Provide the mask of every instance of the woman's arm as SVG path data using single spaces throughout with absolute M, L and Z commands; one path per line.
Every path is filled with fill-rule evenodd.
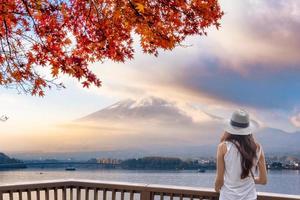
M 267 174 L 265 158 L 263 150 L 261 149 L 261 153 L 259 158 L 258 165 L 259 176 L 257 177 L 255 177 L 255 182 L 256 184 L 260 184 L 265 185 L 267 182 Z M 259 147 L 261 148 L 261 146 Z
M 225 167 L 224 156 L 227 150 L 226 148 L 226 144 L 223 142 L 218 145 L 217 156 L 217 169 L 215 183 L 215 191 L 218 192 L 219 192 L 224 183 L 224 177 Z

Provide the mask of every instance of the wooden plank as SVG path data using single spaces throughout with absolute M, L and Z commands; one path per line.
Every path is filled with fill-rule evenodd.
M 27 192 L 27 200 L 31 200 L 31 191 L 29 189 Z
M 106 192 L 107 192 L 106 189 L 103 189 L 103 195 L 102 200 L 106 200 L 106 195 L 107 197 Z
M 98 200 L 98 191 L 96 187 L 94 190 L 94 200 Z
M 38 188 L 36 191 L 36 196 L 37 200 L 38 200 L 42 199 L 40 197 L 40 190 Z
M 130 200 L 134 200 L 134 191 L 130 191 Z
M 77 194 L 76 196 L 77 200 L 81 200 L 81 188 L 77 187 L 79 188 L 76 188 Z
M 155 193 L 153 192 L 151 192 L 150 196 L 150 200 L 155 200 Z
M 74 196 L 73 198 L 73 189 L 74 188 L 70 187 L 70 200 L 73 200 Z
M 116 200 L 116 191 L 114 190 L 112 190 L 112 200 Z
M 151 192 L 147 191 L 148 190 L 144 190 L 142 191 L 141 192 L 141 200 L 151 200 L 151 196 L 152 196 Z
M 9 193 L 9 200 L 13 200 L 13 192 L 11 190 Z
M 54 200 L 58 200 L 58 188 L 54 188 Z
M 45 190 L 45 200 L 49 200 L 50 198 L 49 189 L 47 187 Z
M 121 200 L 124 200 L 124 197 L 125 191 L 122 190 L 121 193 Z
M 67 200 L 67 194 L 66 187 L 63 187 L 62 190 L 62 200 Z
M 19 200 L 23 200 L 22 191 L 20 191 L 18 192 Z
M 160 195 L 160 200 L 164 200 L 164 193 L 161 192 Z
M 86 188 L 85 191 L 85 200 L 89 200 L 89 188 Z

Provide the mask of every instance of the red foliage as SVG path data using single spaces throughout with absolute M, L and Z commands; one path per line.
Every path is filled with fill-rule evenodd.
M 219 21 L 223 14 L 219 7 L 218 0 L 71 0 L 67 1 L 61 0 L 0 0 L 0 85 L 13 86 L 25 92 L 29 92 L 33 95 L 43 96 L 45 87 L 49 87 L 56 82 L 50 79 L 55 79 L 61 74 L 67 74 L 78 79 L 86 87 L 93 85 L 100 86 L 101 82 L 88 68 L 88 63 L 110 59 L 117 62 L 123 62 L 127 59 L 132 59 L 134 51 L 132 46 L 133 42 L 132 38 L 133 32 L 141 37 L 140 43 L 145 53 L 157 55 L 159 49 L 171 50 L 189 35 L 199 35 L 206 34 L 205 29 L 212 26 L 220 27 Z M 44 72 L 51 69 L 50 73 Z

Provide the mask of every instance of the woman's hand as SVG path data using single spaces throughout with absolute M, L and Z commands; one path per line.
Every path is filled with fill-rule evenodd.
M 222 178 L 223 179 L 218 179 L 218 177 L 215 181 L 215 190 L 216 192 L 220 192 L 221 189 L 224 183 L 224 179 Z

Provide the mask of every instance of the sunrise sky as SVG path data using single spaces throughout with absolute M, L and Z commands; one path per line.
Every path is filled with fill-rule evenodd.
M 207 37 L 190 37 L 183 43 L 189 47 L 178 47 L 172 51 L 161 51 L 158 57 L 143 54 L 138 45 L 138 38 L 136 38 L 136 50 L 135 59 L 124 63 L 115 63 L 109 62 L 92 64 L 93 71 L 99 76 L 103 83 L 102 88 L 83 89 L 77 81 L 66 77 L 62 78 L 67 88 L 63 90 L 49 90 L 44 98 L 34 97 L 27 95 L 18 95 L 15 90 L 0 89 L 0 115 L 4 114 L 10 117 L 8 121 L 0 124 L 1 137 L 0 142 L 0 151 L 28 151 L 45 150 L 42 144 L 49 143 L 47 148 L 55 147 L 55 143 L 63 141 L 67 134 L 72 134 L 66 130 L 58 130 L 62 125 L 108 106 L 120 100 L 128 98 L 138 98 L 151 95 L 177 102 L 181 105 L 187 104 L 195 106 L 204 111 L 219 116 L 229 116 L 233 109 L 240 107 L 248 109 L 254 118 L 263 126 L 281 129 L 287 132 L 294 132 L 300 130 L 300 42 L 299 38 L 300 24 L 300 0 L 220 0 L 221 6 L 225 13 L 222 21 L 220 30 L 210 29 Z M 80 144 L 82 135 L 75 138 L 67 150 L 77 150 L 81 148 Z M 90 143 L 90 149 L 102 149 L 95 144 Z

